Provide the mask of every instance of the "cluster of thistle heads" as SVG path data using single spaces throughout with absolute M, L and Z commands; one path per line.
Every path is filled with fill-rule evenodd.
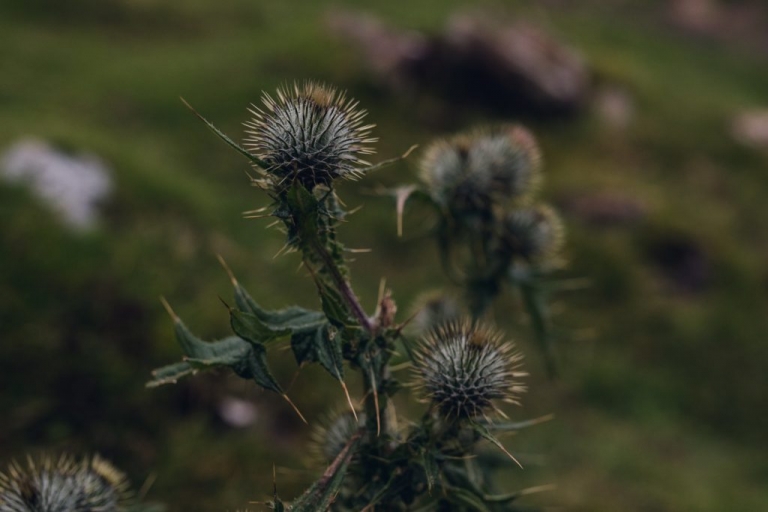
M 468 235 L 482 235 L 487 250 L 493 253 L 484 255 L 513 259 L 535 265 L 553 264 L 564 242 L 562 222 L 550 206 L 536 202 L 536 195 L 542 182 L 542 163 L 540 150 L 532 134 L 523 127 L 516 125 L 502 125 L 497 127 L 478 129 L 434 142 L 426 151 L 420 165 L 421 176 L 426 194 L 439 209 L 443 220 L 442 232 L 450 244 L 457 243 Z
M 97 456 L 77 460 L 73 457 L 64 455 L 58 458 L 42 458 L 39 462 L 29 457 L 26 466 L 12 463 L 5 474 L 0 474 L 0 512 L 116 512 L 126 510 L 130 500 L 128 483 L 124 475 L 105 460 Z

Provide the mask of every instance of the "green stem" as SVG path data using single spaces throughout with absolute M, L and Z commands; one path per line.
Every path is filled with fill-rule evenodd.
M 356 319 L 365 330 L 370 334 L 374 332 L 374 327 L 370 319 L 364 310 L 352 288 L 337 266 L 333 258 L 323 246 L 318 243 L 314 243 L 313 248 L 322 261 L 331 278 L 352 312 Z
M 519 284 L 523 300 L 531 320 L 536 338 L 541 346 L 543 353 L 548 374 L 552 379 L 557 377 L 557 370 L 549 316 L 546 304 L 542 299 L 540 291 L 536 289 L 535 285 L 530 283 L 521 283 Z

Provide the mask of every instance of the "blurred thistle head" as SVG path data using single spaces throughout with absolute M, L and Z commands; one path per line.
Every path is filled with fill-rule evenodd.
M 357 413 L 357 419 L 350 410 L 344 410 L 331 415 L 317 425 L 311 434 L 311 451 L 317 460 L 324 464 L 335 459 L 338 454 L 342 451 L 352 437 L 358 430 L 361 426 L 365 425 L 365 413 Z
M 362 124 L 367 111 L 358 109 L 358 102 L 347 98 L 344 92 L 312 82 L 277 89 L 276 99 L 264 92 L 262 99 L 263 108 L 254 106 L 249 110 L 254 116 L 252 120 L 245 123 L 246 129 L 245 147 L 267 164 L 264 174 L 269 185 L 278 189 L 297 180 L 309 190 L 319 184 L 330 185 L 335 178 L 355 179 L 361 175 L 360 166 L 369 165 L 360 156 L 375 152 L 367 145 L 378 140 L 369 136 L 373 125 Z
M 434 330 L 423 338 L 415 354 L 413 370 L 415 379 L 414 385 L 420 392 L 424 400 L 432 403 L 444 417 L 452 419 L 472 418 L 483 414 L 490 409 L 495 409 L 494 400 L 517 404 L 519 396 L 526 388 L 517 380 L 527 374 L 520 370 L 522 355 L 514 350 L 514 343 L 505 340 L 499 332 L 483 326 L 465 321 L 449 323 Z
M 420 295 L 416 299 L 412 308 L 412 320 L 410 324 L 410 331 L 416 334 L 423 334 L 428 332 L 436 327 L 450 322 L 460 318 L 462 314 L 460 305 L 458 300 L 455 296 L 447 294 L 441 291 L 431 291 Z
M 508 213 L 504 219 L 503 228 L 503 238 L 507 250 L 533 263 L 540 263 L 550 261 L 557 256 L 564 244 L 565 237 L 563 223 L 555 210 L 547 205 L 541 204 L 533 207 L 515 210 Z
M 426 151 L 421 164 L 421 176 L 432 198 L 455 214 L 461 215 L 466 213 L 489 212 L 493 204 L 504 205 L 529 197 L 541 181 L 541 156 L 534 138 L 525 128 L 513 125 L 504 125 L 491 129 L 482 129 L 435 142 Z
M 123 474 L 102 458 L 96 456 L 78 461 L 68 456 L 62 456 L 58 459 L 44 458 L 38 462 L 28 458 L 26 468 L 14 463 L 9 467 L 6 474 L 0 474 L 0 512 L 110 512 L 123 510 L 127 498 L 128 484 Z

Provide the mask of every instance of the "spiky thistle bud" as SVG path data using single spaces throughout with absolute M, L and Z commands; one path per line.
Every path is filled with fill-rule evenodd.
M 505 125 L 492 129 L 481 129 L 435 142 L 426 151 L 421 164 L 421 177 L 433 199 L 457 215 L 489 211 L 493 204 L 505 205 L 529 196 L 538 185 L 541 179 L 540 165 L 541 161 L 540 152 L 533 136 L 524 128 L 514 125 Z
M 30 458 L 25 468 L 17 464 L 12 464 L 6 474 L 0 474 L 0 512 L 114 512 L 122 510 L 127 498 L 128 484 L 123 474 L 106 461 L 98 456 L 83 459 L 79 462 L 68 456 L 63 456 L 57 459 L 45 458 L 37 462 Z
M 253 106 L 249 110 L 254 117 L 251 121 L 245 123 L 246 129 L 245 147 L 267 164 L 268 168 L 264 170 L 266 181 L 275 188 L 294 181 L 299 181 L 310 190 L 317 184 L 329 185 L 336 178 L 354 179 L 360 175 L 360 166 L 368 165 L 360 156 L 373 153 L 373 149 L 366 145 L 378 140 L 370 137 L 371 125 L 363 125 L 366 111 L 358 109 L 358 102 L 347 98 L 345 94 L 335 89 L 311 82 L 277 89 L 276 99 L 264 92 L 262 99 L 263 108 Z
M 560 218 L 556 211 L 548 205 L 541 204 L 534 207 L 515 210 L 507 214 L 504 220 L 503 235 L 504 244 L 513 255 L 517 255 L 531 262 L 538 263 L 545 262 L 556 256 L 563 246 L 565 238 L 564 227 Z
M 352 437 L 365 422 L 365 413 L 357 413 L 357 417 L 349 410 L 345 410 L 334 414 L 330 415 L 323 421 L 318 423 L 311 433 L 311 450 L 316 459 L 322 463 L 326 463 L 335 459 L 338 454 L 342 451 Z
M 520 370 L 522 355 L 514 350 L 514 343 L 505 340 L 499 332 L 483 326 L 464 321 L 450 323 L 434 330 L 423 338 L 415 353 L 413 369 L 414 373 L 414 385 L 420 392 L 424 401 L 431 402 L 445 418 L 462 419 L 477 417 L 489 409 L 495 409 L 494 400 L 517 404 L 519 395 L 526 388 L 517 380 L 527 374 Z

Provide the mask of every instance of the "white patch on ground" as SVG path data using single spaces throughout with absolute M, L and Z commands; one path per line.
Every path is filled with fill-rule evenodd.
M 229 396 L 223 398 L 219 405 L 219 413 L 223 421 L 230 426 L 237 428 L 245 428 L 254 424 L 258 417 L 258 412 L 256 407 L 252 402 Z
M 768 109 L 743 112 L 733 119 L 731 127 L 731 132 L 734 138 L 741 143 L 747 145 L 764 148 L 768 148 Z
M 65 223 L 77 230 L 90 230 L 98 223 L 98 206 L 112 191 L 113 185 L 109 170 L 101 159 L 91 154 L 70 155 L 60 151 L 43 141 L 36 139 L 23 139 L 10 146 L 0 157 L 0 178 L 9 182 L 26 183 L 39 198 L 61 216 Z

